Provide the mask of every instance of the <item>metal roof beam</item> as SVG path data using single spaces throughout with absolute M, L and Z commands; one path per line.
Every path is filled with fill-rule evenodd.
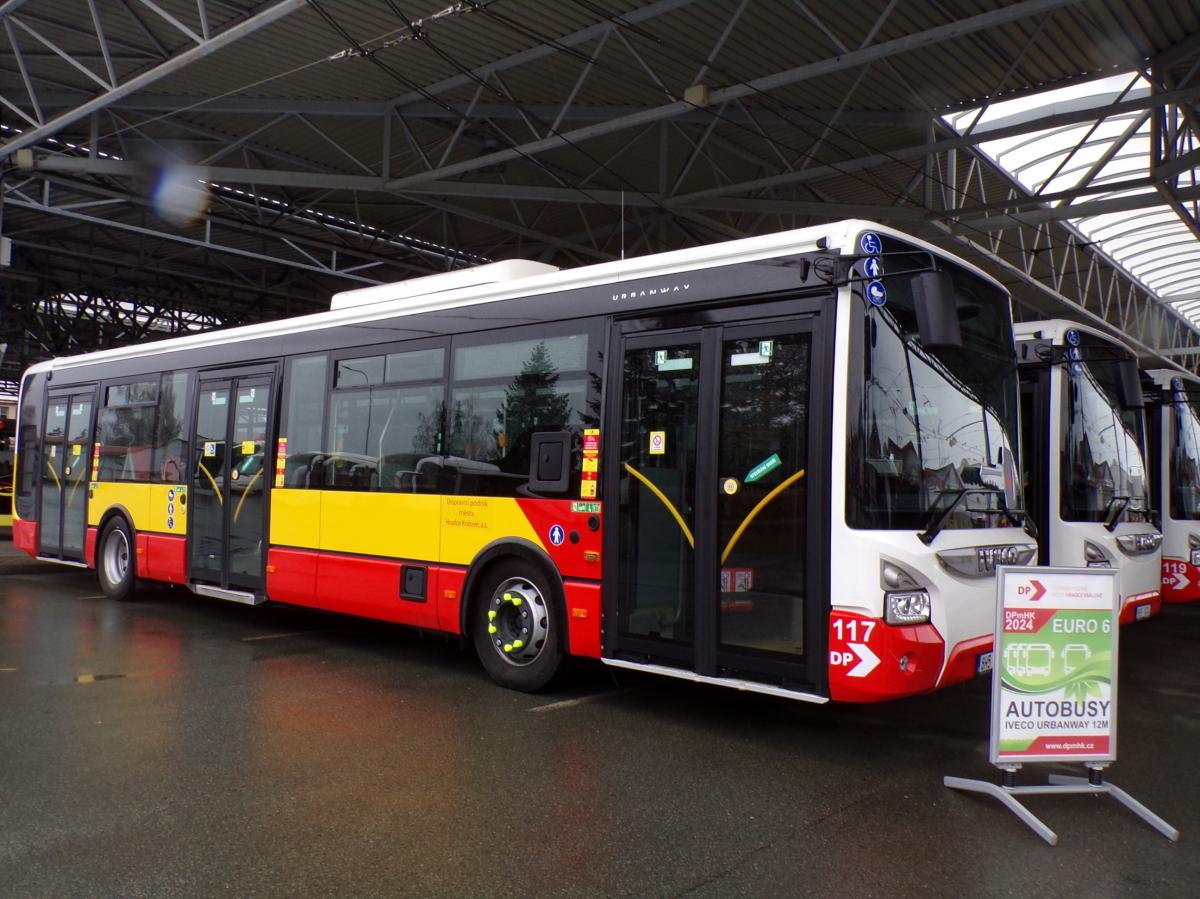
M 1016 214 L 1002 213 L 984 218 L 951 222 L 951 228 L 957 233 L 986 231 L 1007 228 L 1015 225 L 1031 225 L 1047 222 L 1086 218 L 1120 212 L 1164 206 L 1164 198 L 1157 192 L 1150 191 L 1133 195 L 1090 201 L 1083 203 L 1027 210 Z M 1175 199 L 1181 202 L 1200 199 L 1200 186 L 1176 191 Z M 946 215 L 940 213 L 928 218 L 945 219 Z
M 610 189 L 561 187 L 473 182 L 440 182 L 412 188 L 402 193 L 418 197 L 432 196 L 568 204 L 584 203 L 614 207 L 624 203 L 626 207 L 666 208 L 678 211 L 703 209 L 725 212 L 884 218 L 913 222 L 924 221 L 928 214 L 920 208 L 781 199 L 718 198 L 692 202 L 682 202 L 645 193 Z M 232 184 L 397 193 L 386 188 L 386 179 L 381 177 L 247 168 L 192 166 L 172 169 L 176 176 L 225 185 Z M 153 165 L 124 160 L 51 155 L 35 158 L 35 171 L 149 178 L 158 171 Z
M 804 81 L 862 66 L 877 60 L 956 38 L 998 25 L 1080 2 L 1080 0 L 1027 0 L 985 13 L 854 51 L 712 91 L 709 105 L 716 106 L 747 96 L 766 93 Z M 694 109 L 693 105 L 681 99 L 627 116 L 570 131 L 403 178 L 395 179 L 388 183 L 388 189 L 402 190 L 422 183 L 453 177 L 485 167 L 522 158 L 681 115 Z
M 618 23 L 608 20 L 556 39 L 547 40 L 537 46 L 424 87 L 418 92 L 411 92 L 388 101 L 388 106 L 403 107 L 399 110 L 406 114 L 408 105 L 427 99 L 431 95 L 438 95 L 458 88 L 476 83 L 493 75 L 558 53 L 564 48 L 571 48 L 603 36 L 621 27 Z M 659 0 L 640 9 L 633 10 L 621 16 L 621 22 L 629 24 L 639 24 L 693 4 L 697 0 Z
M 0 19 L 14 12 L 22 6 L 26 4 L 29 0 L 6 0 L 6 2 L 0 3 Z
M 369 278 L 319 263 L 262 254 L 238 248 L 164 232 L 124 222 L 99 218 L 74 211 L 9 197 L 5 202 L 7 206 L 63 217 L 76 221 L 186 245 L 194 248 L 226 253 L 241 257 L 334 277 L 339 277 L 369 285 L 380 283 L 378 279 Z M 13 233 L 14 243 L 20 244 L 19 233 Z M 306 253 L 302 253 L 309 259 L 313 258 Z
M 719 187 L 686 195 L 690 199 L 758 190 L 782 185 L 823 179 L 865 170 L 890 163 L 912 161 L 945 151 L 971 148 L 986 140 L 976 131 L 964 136 L 955 136 L 847 160 L 830 165 L 816 166 L 803 172 L 791 172 Z M 1181 90 L 1154 94 L 1119 103 L 1074 109 L 1011 125 L 1002 130 L 990 132 L 985 139 L 992 140 L 1017 136 L 1116 115 L 1129 111 L 1145 109 L 1200 96 L 1200 83 Z
M 0 146 L 0 159 L 4 159 L 17 150 L 33 145 L 122 98 L 143 89 L 193 63 L 253 33 L 304 6 L 306 0 L 281 0 L 277 3 L 154 67 L 86 101 L 39 127 L 30 129 Z
M 112 109 L 156 113 L 184 111 L 236 115 L 265 115 L 298 114 L 348 118 L 375 118 L 389 113 L 393 108 L 385 102 L 307 98 L 226 96 L 214 98 L 182 94 L 140 94 L 124 98 L 110 105 Z M 846 126 L 875 127 L 922 126 L 929 119 L 925 113 L 901 111 L 851 110 L 816 109 L 805 111 L 805 117 L 828 123 L 836 116 L 838 123 Z M 519 120 L 531 116 L 543 121 L 552 121 L 562 113 L 562 105 L 490 101 L 475 103 L 473 119 Z M 627 104 L 595 105 L 573 104 L 562 116 L 562 122 L 603 122 L 640 113 L 647 108 Z M 463 112 L 428 100 L 406 106 L 396 113 L 407 119 L 460 121 Z M 86 99 L 86 95 L 57 90 L 39 92 L 40 103 L 47 109 L 70 107 Z M 754 114 L 759 123 L 774 127 L 794 127 L 795 119 L 764 108 Z M 710 111 L 694 110 L 676 117 L 674 121 L 695 124 L 708 124 L 714 117 Z M 720 117 L 734 124 L 752 124 L 751 116 L 739 108 L 729 107 Z

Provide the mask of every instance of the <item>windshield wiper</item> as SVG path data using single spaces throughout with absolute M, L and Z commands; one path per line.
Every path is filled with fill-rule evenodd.
M 1131 501 L 1131 496 L 1113 496 L 1109 501 L 1106 507 L 1106 513 L 1104 523 L 1105 528 L 1110 532 L 1115 531 L 1119 518 Z
M 945 489 L 939 492 L 934 501 L 934 505 L 947 496 L 954 494 L 954 500 L 940 513 L 935 509 L 932 513 L 925 529 L 917 535 L 925 545 L 930 545 L 943 528 L 949 517 L 964 498 L 970 495 L 978 495 L 1001 494 L 1001 506 L 1004 507 L 1003 492 L 1000 488 L 984 487 L 965 487 L 958 490 Z M 1007 508 L 1003 510 L 1009 514 Z M 997 510 L 985 510 L 991 512 Z

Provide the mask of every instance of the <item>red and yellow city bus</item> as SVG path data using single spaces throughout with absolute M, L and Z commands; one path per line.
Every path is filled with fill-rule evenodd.
M 890 699 L 964 680 L 990 668 L 996 565 L 1030 563 L 1037 549 L 1023 528 L 1016 449 L 1019 400 L 1009 297 L 997 282 L 932 246 L 870 223 L 853 221 L 564 271 L 533 263 L 503 263 L 338 294 L 329 312 L 40 363 L 22 377 L 14 540 L 33 556 L 96 569 L 105 594 L 123 599 L 140 579 L 184 585 L 198 594 L 252 604 L 270 601 L 376 618 L 463 637 L 498 683 L 526 691 L 544 687 L 567 656 L 809 701 Z

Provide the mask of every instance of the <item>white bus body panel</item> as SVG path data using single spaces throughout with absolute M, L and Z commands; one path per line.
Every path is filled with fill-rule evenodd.
M 1159 457 L 1152 462 L 1152 476 L 1158 479 L 1161 509 L 1160 516 L 1163 534 L 1161 584 L 1163 602 L 1189 602 L 1200 600 L 1200 566 L 1191 564 L 1191 554 L 1194 546 L 1200 547 L 1200 521 L 1172 518 L 1171 513 L 1171 460 L 1172 446 L 1177 425 L 1174 404 L 1164 400 L 1159 423 Z M 1146 372 L 1163 391 L 1170 391 L 1172 378 L 1180 377 L 1194 389 L 1200 386 L 1200 379 L 1178 370 L 1154 370 Z
M 1090 542 L 1101 548 L 1119 571 L 1118 579 L 1121 595 L 1121 618 L 1124 623 L 1153 614 L 1160 608 L 1161 569 L 1161 550 L 1135 556 L 1127 555 L 1117 544 L 1117 537 L 1136 534 L 1159 534 L 1158 529 L 1149 523 L 1122 522 L 1111 532 L 1100 522 L 1066 521 L 1061 518 L 1061 479 L 1057 470 L 1047 478 L 1049 498 L 1048 540 L 1049 558 L 1041 560 L 1041 564 L 1056 567 L 1086 567 L 1085 543 Z M 1049 460 L 1062 459 L 1062 424 L 1066 412 L 1067 382 L 1063 364 L 1051 367 L 1049 407 Z M 1103 331 L 1066 320 L 1015 323 L 1014 331 L 1017 341 L 1037 337 L 1064 346 L 1066 331 L 1073 329 L 1103 338 L 1121 347 L 1128 348 Z

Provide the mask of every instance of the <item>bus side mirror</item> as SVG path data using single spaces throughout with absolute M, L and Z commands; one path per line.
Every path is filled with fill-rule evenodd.
M 945 271 L 922 272 L 913 278 L 912 289 L 919 335 L 923 345 L 931 349 L 962 348 L 962 341 L 955 290 L 950 273 Z
M 1137 366 L 1135 360 L 1121 360 L 1117 366 L 1118 377 L 1117 381 L 1118 399 L 1122 407 L 1128 409 L 1144 408 L 1145 401 Z

